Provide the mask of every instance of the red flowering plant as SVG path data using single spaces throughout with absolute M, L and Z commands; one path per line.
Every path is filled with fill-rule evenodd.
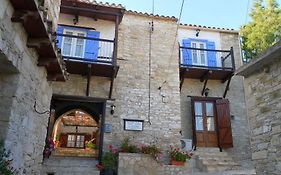
M 148 154 L 152 156 L 157 162 L 161 162 L 162 160 L 163 155 L 161 149 L 159 148 L 155 145 L 142 145 L 140 149 L 141 153 Z
M 46 143 L 46 146 L 43 153 L 44 158 L 49 158 L 50 154 L 51 156 L 52 151 L 56 150 L 55 149 L 55 144 L 54 140 L 50 137 L 49 137 Z
M 114 172 L 112 173 L 117 173 L 118 165 L 118 149 L 113 146 L 114 145 L 109 145 L 109 151 L 104 153 L 103 157 L 102 158 L 102 162 L 101 164 L 97 164 L 96 166 L 99 170 L 112 171 Z
M 191 158 L 193 154 L 191 153 L 186 152 L 188 151 L 184 151 L 179 148 L 175 148 L 172 146 L 170 146 L 170 150 L 169 153 L 171 160 L 173 160 L 183 162 L 187 162 L 185 161 L 191 159 Z

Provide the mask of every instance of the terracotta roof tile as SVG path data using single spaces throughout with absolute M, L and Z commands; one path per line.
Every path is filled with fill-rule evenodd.
M 173 16 L 169 16 L 154 14 L 155 15 L 144 12 L 140 12 L 131 10 L 126 10 L 126 13 L 133 14 L 135 14 L 143 16 L 147 16 L 159 18 L 168 19 L 176 20 L 177 22 L 177 18 Z
M 89 4 L 102 6 L 107 7 L 116 8 L 125 9 L 125 7 L 120 4 L 111 3 L 105 2 L 106 3 L 99 1 L 101 2 L 98 2 L 94 0 L 78 0 L 76 1 L 81 2 Z
M 218 30 L 229 31 L 236 32 L 236 30 L 227 28 L 214 27 L 206 26 L 191 24 L 184 24 L 180 23 L 180 25 L 185 26 L 193 27 L 197 28 L 195 27 L 205 29 Z

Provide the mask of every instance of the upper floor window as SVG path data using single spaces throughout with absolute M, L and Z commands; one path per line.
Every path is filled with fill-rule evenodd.
M 85 40 L 80 38 L 63 37 L 62 52 L 62 54 L 66 56 L 79 57 L 84 57 L 85 47 Z M 86 33 L 82 31 L 72 30 L 66 30 L 65 28 L 64 33 L 64 34 L 77 36 L 84 37 L 86 36 Z
M 207 59 L 206 55 L 206 51 L 202 50 L 192 50 L 192 58 L 193 64 L 198 65 L 199 65 L 207 66 L 206 62 L 207 63 L 206 59 Z M 202 42 L 200 42 L 192 41 L 192 48 L 195 48 L 206 49 L 206 43 Z
M 209 50 L 214 50 L 216 49 L 215 44 L 215 42 L 206 40 L 189 38 L 187 39 L 183 39 L 182 44 L 183 44 L 182 55 L 182 60 L 181 60 L 183 65 L 203 66 L 214 67 L 216 67 L 221 64 L 217 62 L 217 56 L 215 51 L 211 51 Z M 191 49 L 193 48 L 198 48 L 196 49 Z M 205 50 L 208 49 L 209 51 Z M 201 50 L 196 50 L 199 49 Z
M 59 25 L 57 29 L 57 33 L 61 35 L 56 36 L 58 41 L 58 46 L 61 50 L 62 55 L 66 57 L 73 57 L 77 59 L 84 59 L 89 61 L 93 60 L 97 60 L 99 56 L 100 46 L 103 42 L 99 43 L 100 41 L 99 37 L 101 33 L 92 29 L 75 27 L 67 26 L 63 26 Z M 83 37 L 87 37 L 87 39 L 82 38 L 78 38 L 75 36 Z M 61 36 L 62 34 L 66 35 L 70 35 L 68 36 Z

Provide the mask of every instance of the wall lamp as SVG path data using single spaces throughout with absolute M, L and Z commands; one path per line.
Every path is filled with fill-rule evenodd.
M 200 29 L 196 29 L 196 37 L 198 37 L 201 30 Z
M 78 15 L 75 15 L 73 19 L 73 22 L 75 26 L 79 21 L 79 19 Z
M 111 105 L 111 108 L 110 113 L 113 115 L 115 111 L 115 107 L 117 107 L 115 105 Z
M 208 88 L 204 89 L 203 93 L 205 96 L 206 98 L 209 94 L 210 90 L 211 89 Z

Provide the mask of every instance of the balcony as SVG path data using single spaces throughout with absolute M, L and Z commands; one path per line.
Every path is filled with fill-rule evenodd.
M 223 83 L 233 76 L 235 69 L 235 64 L 234 60 L 233 47 L 229 50 L 222 50 L 208 49 L 188 47 L 183 47 L 181 46 L 179 50 L 180 60 L 180 72 L 181 84 L 184 78 L 199 79 L 203 81 L 207 79 L 217 80 L 221 80 Z
M 116 58 L 115 41 L 106 39 L 97 38 L 93 37 L 83 36 L 83 33 L 77 33 L 77 35 L 64 33 L 59 32 L 60 26 L 57 33 L 58 47 L 61 48 L 62 57 L 66 63 L 66 67 L 68 72 L 72 74 L 88 75 L 89 73 L 91 76 L 112 77 L 116 77 L 119 68 L 116 64 Z

